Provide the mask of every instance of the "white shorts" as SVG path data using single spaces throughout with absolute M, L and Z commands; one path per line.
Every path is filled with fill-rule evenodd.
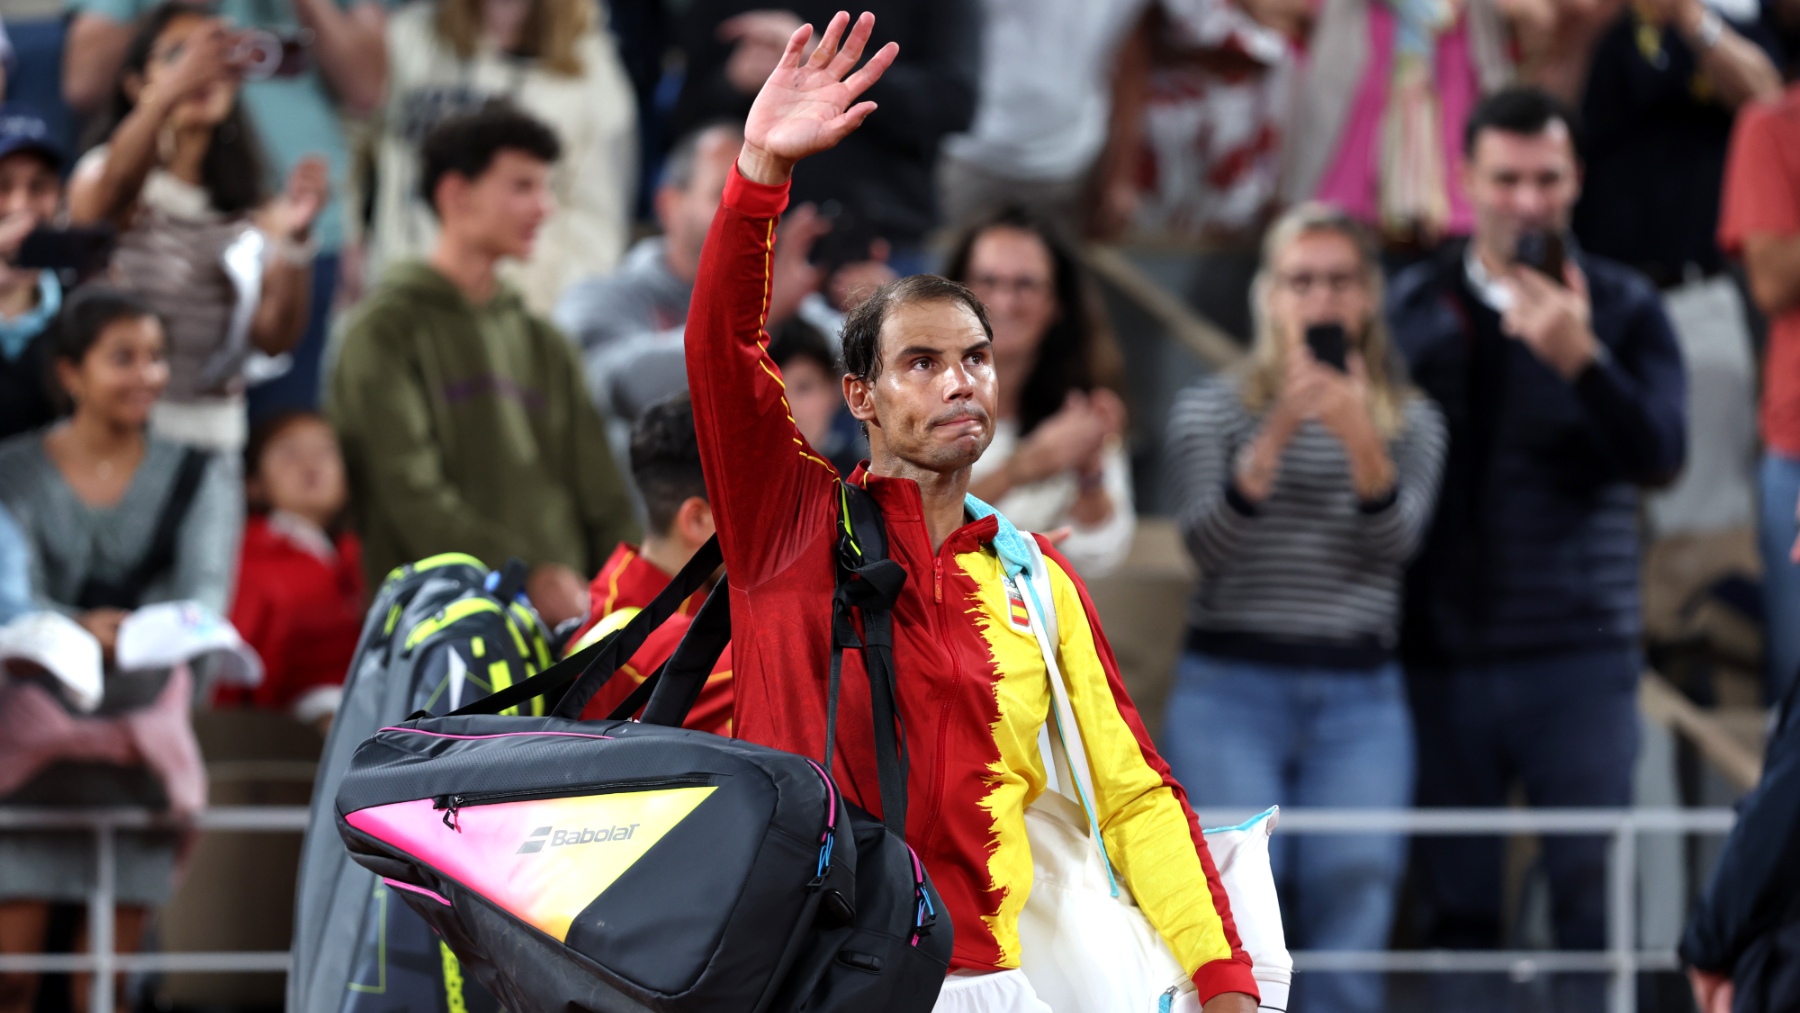
M 1051 1013 L 1051 1008 L 1037 996 L 1022 970 L 1014 969 L 997 972 L 972 974 L 956 971 L 947 977 L 932 1013 Z

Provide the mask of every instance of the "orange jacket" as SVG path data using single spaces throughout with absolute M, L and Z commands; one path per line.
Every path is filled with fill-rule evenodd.
M 964 525 L 933 552 L 914 481 L 870 476 L 860 470 L 848 480 L 864 484 L 883 511 L 891 556 L 909 575 L 892 615 L 900 710 L 910 756 L 907 837 L 927 867 L 954 921 L 954 967 L 994 971 L 1019 966 L 1017 918 L 1031 888 L 1032 865 L 1023 812 L 1046 784 L 1036 738 L 1050 706 L 1047 673 L 1033 633 L 1013 622 L 1001 558 L 994 545 L 1001 519 L 990 515 Z M 808 446 L 793 423 L 763 329 L 776 218 L 787 202 L 787 188 L 753 185 L 733 172 L 706 243 L 687 324 L 687 366 L 707 484 L 730 579 L 738 737 L 777 748 L 819 757 L 824 747 L 840 475 Z M 1256 993 L 1249 959 L 1239 944 L 1224 891 L 1185 795 L 1155 751 L 1125 690 L 1082 583 L 1048 546 L 1061 657 L 1095 780 L 1095 809 L 1109 853 L 1135 899 L 1192 975 L 1203 1001 L 1222 992 Z M 835 776 L 848 797 L 869 812 L 880 812 L 866 675 L 858 651 L 845 652 Z

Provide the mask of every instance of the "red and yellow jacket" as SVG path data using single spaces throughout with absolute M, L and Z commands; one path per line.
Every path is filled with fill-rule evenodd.
M 590 584 L 590 615 L 570 639 L 566 654 L 572 654 L 626 624 L 668 584 L 672 576 L 643 558 L 636 546 L 620 543 Z M 646 639 L 642 647 L 588 703 L 581 717 L 586 720 L 604 719 L 675 651 L 705 596 L 696 594 Z M 732 735 L 732 649 L 727 645 L 682 726 L 725 736 Z
M 902 716 L 910 753 L 907 833 L 948 906 L 955 932 L 953 967 L 992 971 L 1019 964 L 1018 916 L 1031 889 L 1033 870 L 1023 813 L 1046 784 L 1037 742 L 1050 705 L 1046 670 L 1031 631 L 1014 623 L 995 538 L 1000 521 L 992 515 L 963 526 L 933 552 L 914 481 L 870 476 L 860 469 L 848 480 L 865 485 L 883 512 L 891 556 L 909 575 L 892 617 Z M 731 586 L 737 734 L 742 739 L 818 757 L 824 747 L 839 473 L 808 446 L 790 416 L 779 371 L 767 354 L 766 315 L 775 220 L 787 203 L 787 188 L 752 184 L 733 172 L 704 248 L 688 320 L 686 357 L 704 468 Z M 1140 906 L 1193 976 L 1202 1001 L 1224 992 L 1256 993 L 1250 961 L 1238 942 L 1225 893 L 1185 795 L 1154 748 L 1126 692 L 1084 587 L 1067 564 L 1049 548 L 1061 660 L 1095 780 L 1095 809 L 1111 858 Z M 844 656 L 836 777 L 848 797 L 869 812 L 880 812 L 863 661 L 854 650 Z

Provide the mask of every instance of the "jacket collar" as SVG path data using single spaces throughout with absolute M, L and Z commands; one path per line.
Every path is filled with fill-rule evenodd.
M 954 551 L 966 551 L 990 544 L 1001 560 L 1009 578 L 1031 570 L 1032 553 L 1024 535 L 995 508 L 971 494 L 965 494 L 965 510 L 970 520 L 951 534 L 945 544 Z M 847 480 L 868 490 L 881 508 L 884 519 L 891 525 L 904 523 L 923 524 L 922 502 L 917 483 L 913 480 L 871 475 L 864 460 Z

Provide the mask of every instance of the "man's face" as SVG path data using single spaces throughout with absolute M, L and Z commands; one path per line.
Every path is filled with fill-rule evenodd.
M 444 221 L 446 228 L 453 228 L 493 255 L 523 259 L 531 255 L 540 227 L 555 206 L 548 184 L 549 164 L 523 151 L 501 150 L 484 173 L 472 180 L 453 179 L 446 193 Z
M 29 214 L 41 223 L 54 219 L 60 204 L 62 189 L 57 173 L 41 155 L 25 150 L 0 159 L 0 219 L 18 214 Z
M 880 372 L 871 383 L 852 377 L 844 381 L 845 395 L 855 417 L 868 424 L 873 463 L 881 473 L 903 472 L 906 467 L 940 474 L 970 467 L 991 443 L 997 391 L 991 343 L 971 310 L 954 301 L 936 300 L 895 306 L 888 314 L 879 337 Z
M 1544 131 L 1529 135 L 1490 129 L 1481 131 L 1463 168 L 1465 189 L 1476 211 L 1475 242 L 1491 259 L 1511 261 L 1520 235 L 1530 231 L 1566 231 L 1574 206 L 1580 194 L 1581 174 L 1567 126 L 1560 121 L 1552 121 Z
M 693 173 L 686 187 L 664 186 L 657 192 L 656 209 L 671 259 L 683 275 L 691 278 L 697 271 L 701 247 L 722 200 L 723 190 L 742 145 L 742 138 L 732 130 L 716 129 L 707 132 L 698 142 Z

